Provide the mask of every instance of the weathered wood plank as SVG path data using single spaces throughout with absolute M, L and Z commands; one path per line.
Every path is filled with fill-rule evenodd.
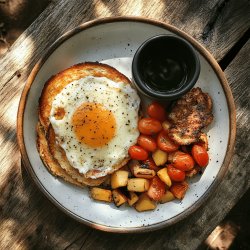
M 122 15 L 138 15 L 153 18 L 173 24 L 190 34 L 204 44 L 214 55 L 219 61 L 235 43 L 240 35 L 249 28 L 249 16 L 245 15 L 249 9 L 249 2 L 245 0 L 239 1 L 192 1 L 181 0 L 177 1 L 136 1 L 132 0 L 122 1 L 109 0 L 105 1 L 72 1 L 54 1 L 22 35 L 0 62 L 0 94 L 1 98 L 0 107 L 0 163 L 0 248 L 7 249 L 26 249 L 34 247 L 40 249 L 77 249 L 81 247 L 85 249 L 114 249 L 119 246 L 123 249 L 161 248 L 168 249 L 194 249 L 207 235 L 231 208 L 249 186 L 249 171 L 246 167 L 249 160 L 248 146 L 246 142 L 249 137 L 249 108 L 248 104 L 249 96 L 249 76 L 245 56 L 250 54 L 249 43 L 245 46 L 226 71 L 228 78 L 233 90 L 237 105 L 238 135 L 235 155 L 230 167 L 229 172 L 216 193 L 203 207 L 192 216 L 170 228 L 156 232 L 138 235 L 117 235 L 99 232 L 84 226 L 72 220 L 62 213 L 47 201 L 34 185 L 21 166 L 20 155 L 16 144 L 15 133 L 15 120 L 20 94 L 29 73 L 35 63 L 52 42 L 66 31 L 81 23 L 98 17 Z M 223 211 L 217 204 L 223 202 Z M 234 192 L 227 192 L 233 187 Z
M 13 166 L 4 182 L 1 182 L 1 186 L 0 209 L 1 209 L 0 224 L 0 249 L 28 249 L 32 248 L 37 249 L 54 249 L 65 248 L 79 238 L 83 240 L 91 229 L 85 227 L 74 221 L 59 211 L 41 194 L 24 169 L 16 169 Z

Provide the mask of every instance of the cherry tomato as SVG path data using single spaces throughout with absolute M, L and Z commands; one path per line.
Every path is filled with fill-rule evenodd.
M 157 172 L 157 171 L 161 169 L 155 164 L 154 160 L 150 157 L 149 158 L 143 161 L 142 162 L 142 166 L 140 167 L 145 168 L 147 168 L 153 170 Z
M 169 176 L 172 181 L 178 181 L 176 182 L 183 181 L 185 180 L 185 172 L 174 167 L 170 164 L 171 165 L 167 165 L 167 171 Z
M 192 157 L 188 154 L 177 151 L 179 153 L 174 154 L 171 162 L 175 168 L 176 168 L 183 171 L 188 171 L 194 168 L 195 163 Z
M 152 199 L 156 201 L 159 201 L 165 193 L 166 189 L 166 184 L 160 180 L 161 179 L 157 176 L 155 176 L 151 181 L 150 187 L 149 188 L 147 192 L 147 195 Z
M 163 106 L 156 102 L 154 102 L 150 104 L 147 109 L 147 112 L 149 116 L 156 119 L 160 121 L 162 121 L 166 120 L 167 114 L 166 116 L 166 112 Z
M 141 147 L 136 145 L 132 146 L 131 146 L 128 151 L 130 156 L 132 159 L 141 160 L 146 160 L 148 157 L 148 152 Z
M 168 152 L 172 152 L 176 151 L 179 147 L 180 146 L 176 144 L 168 137 L 166 132 L 165 131 L 161 131 L 158 135 L 157 140 L 157 144 L 159 148 L 163 151 Z
M 156 142 L 155 141 L 152 137 L 145 135 L 140 135 L 138 138 L 137 142 L 138 144 L 139 145 L 146 150 L 152 152 L 156 150 L 157 146 Z
M 209 161 L 209 157 L 207 152 L 205 148 L 202 146 L 198 145 L 194 145 L 192 148 L 192 155 L 196 163 L 201 167 L 206 167 Z
M 174 152 L 168 153 L 168 162 L 171 162 L 172 164 L 174 157 L 175 157 L 180 154 L 181 155 L 184 153 L 181 151 L 176 151 Z
M 171 185 L 170 190 L 177 199 L 183 199 L 187 190 L 189 185 L 188 184 L 188 183 L 184 181 L 180 183 L 176 183 L 172 184 L 172 187 Z
M 161 131 L 162 127 L 160 122 L 157 120 L 153 118 L 143 118 L 139 121 L 138 125 L 139 131 L 143 134 L 147 135 L 151 135 L 156 134 Z

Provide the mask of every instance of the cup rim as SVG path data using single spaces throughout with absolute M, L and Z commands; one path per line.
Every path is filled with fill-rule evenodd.
M 170 100 L 176 99 L 180 97 L 186 93 L 194 86 L 198 79 L 200 74 L 200 61 L 197 53 L 194 48 L 188 41 L 181 37 L 175 35 L 161 34 L 160 34 L 155 36 L 151 37 L 143 42 L 139 47 L 135 53 L 132 62 L 132 74 L 133 82 L 137 89 L 145 95 L 152 98 Z M 162 38 L 166 38 L 175 39 L 181 41 L 191 52 L 194 58 L 195 64 L 195 70 L 193 75 L 190 81 L 179 89 L 175 91 L 167 93 L 164 93 L 159 91 L 155 91 L 147 87 L 144 83 L 140 75 L 138 67 L 139 63 L 139 57 L 144 48 L 151 42 Z

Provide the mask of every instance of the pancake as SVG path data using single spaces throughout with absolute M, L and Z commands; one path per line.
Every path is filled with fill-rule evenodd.
M 78 186 L 82 186 L 86 185 L 91 186 L 97 186 L 104 182 L 109 176 L 93 179 L 89 177 L 94 176 L 96 170 L 90 170 L 84 175 L 80 173 L 77 169 L 71 166 L 64 151 L 56 141 L 55 134 L 52 126 L 51 126 L 49 118 L 53 101 L 56 95 L 62 91 L 67 85 L 74 81 L 88 76 L 101 77 L 105 77 L 115 82 L 122 82 L 126 84 L 130 84 L 129 79 L 115 69 L 107 65 L 98 63 L 87 62 L 75 65 L 53 76 L 45 83 L 39 102 L 39 121 L 37 127 L 37 145 L 40 156 L 48 170 L 54 175 L 62 178 L 66 181 Z M 130 157 L 126 157 L 113 167 L 112 173 L 113 172 L 125 165 L 128 161 Z
M 40 123 L 38 123 L 37 128 L 37 148 L 41 158 L 42 159 L 44 164 L 50 172 L 51 173 L 55 176 L 63 178 L 65 181 L 78 186 L 82 186 L 82 184 L 75 179 L 74 179 L 63 169 L 62 169 L 58 163 L 51 154 L 49 149 L 48 144 L 43 128 Z

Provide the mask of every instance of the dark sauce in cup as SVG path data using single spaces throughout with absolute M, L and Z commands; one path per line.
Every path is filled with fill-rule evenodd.
M 172 35 L 158 35 L 148 39 L 137 49 L 132 62 L 132 71 L 133 81 L 137 89 L 142 95 L 150 97 L 151 99 L 162 100 L 173 100 L 178 98 L 189 91 L 194 85 L 199 77 L 200 69 L 200 62 L 197 54 L 191 44 L 182 38 Z
M 143 77 L 145 80 L 145 84 L 151 89 L 156 91 L 167 92 L 175 91 L 183 86 L 186 81 L 187 77 L 187 68 L 186 64 L 182 61 L 180 61 L 170 55 L 170 56 L 157 57 L 153 57 L 144 62 L 143 69 Z

